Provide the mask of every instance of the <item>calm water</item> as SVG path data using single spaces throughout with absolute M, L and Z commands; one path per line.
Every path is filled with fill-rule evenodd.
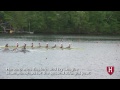
M 114 78 L 116 79 L 120 79 L 120 37 L 118 36 L 88 36 L 68 35 L 24 35 L 20 36 L 16 35 L 1 35 L 0 38 L 0 78 L 7 79 L 12 79 L 16 78 L 25 79 L 72 79 L 110 79 Z M 14 51 L 5 52 L 1 51 L 5 48 L 2 47 L 7 43 L 11 46 L 15 46 L 17 41 L 19 44 L 19 46 L 23 46 L 25 41 L 26 45 L 31 47 L 31 43 L 34 43 L 34 46 L 38 46 L 38 43 L 41 43 L 42 46 L 45 46 L 47 42 L 50 48 L 52 46 L 55 44 L 59 47 L 62 42 L 63 47 L 67 47 L 71 42 L 71 45 L 72 49 L 63 49 L 57 48 L 53 49 L 39 48 L 32 49 L 29 47 L 26 48 L 31 52 L 22 53 L 24 52 L 12 52 Z M 107 71 L 107 66 L 114 66 L 114 71 L 112 75 L 109 75 Z M 8 48 L 11 50 L 14 48 Z M 20 47 L 19 50 L 21 49 Z

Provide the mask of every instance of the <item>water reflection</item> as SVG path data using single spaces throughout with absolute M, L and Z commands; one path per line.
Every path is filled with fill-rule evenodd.
M 21 39 L 27 40 L 38 41 L 36 40 L 50 41 L 59 41 L 70 40 L 74 41 L 79 40 L 87 40 L 91 41 L 92 39 L 92 41 L 95 40 L 100 40 L 104 41 L 102 40 L 109 41 L 107 40 L 114 41 L 120 41 L 120 36 L 89 36 L 75 35 L 3 35 L 5 36 L 1 35 L 0 34 L 0 38 L 3 39 L 9 39 L 14 40 L 16 37 L 16 39 L 20 39 L 23 40 Z

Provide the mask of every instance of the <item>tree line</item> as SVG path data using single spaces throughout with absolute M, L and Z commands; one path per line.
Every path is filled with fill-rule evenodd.
M 35 32 L 36 33 L 50 33 L 57 34 L 61 33 L 70 34 L 120 34 L 120 11 L 0 11 L 0 24 L 4 23 L 9 23 L 15 31 L 28 31 L 30 30 Z M 2 26 L 0 25 L 0 30 L 2 30 Z

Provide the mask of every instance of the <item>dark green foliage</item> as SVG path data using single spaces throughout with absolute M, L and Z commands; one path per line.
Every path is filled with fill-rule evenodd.
M 90 34 L 120 34 L 120 12 L 118 11 L 0 11 L 0 23 L 4 22 L 8 22 L 13 28 L 16 31 L 20 30 L 21 31 L 33 31 L 37 33 L 54 33 L 52 34 L 59 33 L 69 33 Z M 29 26 L 30 24 L 30 28 Z

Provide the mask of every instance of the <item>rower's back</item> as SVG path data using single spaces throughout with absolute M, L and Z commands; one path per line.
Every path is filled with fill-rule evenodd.
M 9 51 L 8 44 L 6 44 L 4 49 L 3 52 Z
M 8 45 L 7 43 L 5 46 L 5 49 L 3 50 L 9 50 Z

